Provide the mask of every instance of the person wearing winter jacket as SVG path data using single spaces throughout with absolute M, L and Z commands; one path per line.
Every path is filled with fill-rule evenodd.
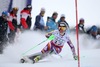
M 36 16 L 35 21 L 34 30 L 38 30 L 38 29 L 43 31 L 44 30 L 48 29 L 47 28 L 45 25 L 45 23 L 43 18 L 45 13 L 45 9 L 43 8 L 41 8 L 40 13 L 40 14 Z
M 61 14 L 61 16 L 57 23 L 64 22 L 68 25 L 68 29 L 69 27 L 69 25 L 65 19 L 66 18 L 64 14 Z
M 95 25 L 92 26 L 92 27 L 88 29 L 86 33 L 90 35 L 95 39 L 97 39 L 97 36 L 99 33 L 98 27 Z
M 8 35 L 9 39 L 9 42 L 12 43 L 14 42 L 16 32 L 18 27 L 17 22 L 18 24 L 17 20 L 17 16 L 18 8 L 17 7 L 13 7 L 10 13 L 8 20 L 9 31 Z
M 85 22 L 83 18 L 82 17 L 79 21 L 78 28 L 79 28 L 79 32 L 81 32 L 85 33 L 86 31 L 85 32 L 84 24 Z
M 32 6 L 31 5 L 28 5 L 21 11 L 20 16 L 20 23 L 22 27 L 22 29 L 26 30 L 24 29 L 30 29 L 31 27 L 32 22 L 31 21 L 32 18 L 31 15 Z
M 49 17 L 49 21 L 46 22 L 47 30 L 47 32 L 50 32 L 57 29 L 57 26 L 56 19 L 58 15 L 57 11 L 56 13 L 55 11 L 52 15 L 52 17 Z
M 0 54 L 4 53 L 3 52 L 3 48 L 5 44 L 6 45 L 8 39 L 7 38 L 7 33 L 8 23 L 7 19 L 8 15 L 9 15 L 7 11 L 3 11 L 2 14 L 2 16 L 0 16 Z

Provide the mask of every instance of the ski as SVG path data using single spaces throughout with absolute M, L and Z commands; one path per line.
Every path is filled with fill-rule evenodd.
M 29 57 L 27 56 L 20 59 L 20 62 L 23 63 L 35 63 L 39 61 L 41 57 L 42 56 L 37 55 L 39 56 Z

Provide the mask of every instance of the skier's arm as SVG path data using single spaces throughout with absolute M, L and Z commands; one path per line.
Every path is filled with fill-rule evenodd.
M 67 42 L 73 54 L 73 56 L 76 56 L 75 49 L 75 48 L 70 39 L 67 41 Z
M 7 19 L 8 20 L 8 24 L 9 28 L 13 31 L 15 30 L 15 28 L 12 23 L 13 18 L 11 14 Z

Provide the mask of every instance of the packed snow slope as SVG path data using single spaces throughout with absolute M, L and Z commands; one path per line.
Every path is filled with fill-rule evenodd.
M 78 67 L 78 62 L 73 59 L 71 51 L 68 45 L 67 44 L 66 42 L 65 45 L 61 53 L 59 54 L 63 57 L 62 58 L 58 55 L 53 55 L 46 58 L 42 60 L 37 63 L 33 64 L 29 63 L 20 63 L 20 58 L 24 55 L 22 54 L 31 48 L 35 46 L 41 42 L 46 39 L 45 36 L 46 33 L 45 32 L 35 31 L 27 31 L 22 33 L 16 38 L 16 42 L 13 44 L 8 44 L 6 48 L 4 49 L 4 53 L 0 55 L 0 67 L 55 67 L 53 66 L 61 67 Z M 80 66 L 83 67 L 100 67 L 100 63 L 99 65 L 100 59 L 99 61 L 100 57 L 100 42 L 98 40 L 94 40 L 89 37 L 85 34 L 79 34 L 80 54 Z M 49 40 L 45 42 L 33 49 L 25 54 L 26 55 L 30 55 L 35 53 L 41 51 L 41 50 L 49 41 Z M 75 33 L 70 33 L 69 35 L 76 49 L 76 53 L 77 52 L 77 48 L 76 37 Z

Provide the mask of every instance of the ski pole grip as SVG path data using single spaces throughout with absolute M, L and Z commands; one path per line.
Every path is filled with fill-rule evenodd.
M 53 35 L 52 35 L 48 38 L 48 40 L 52 40 L 56 37 Z

